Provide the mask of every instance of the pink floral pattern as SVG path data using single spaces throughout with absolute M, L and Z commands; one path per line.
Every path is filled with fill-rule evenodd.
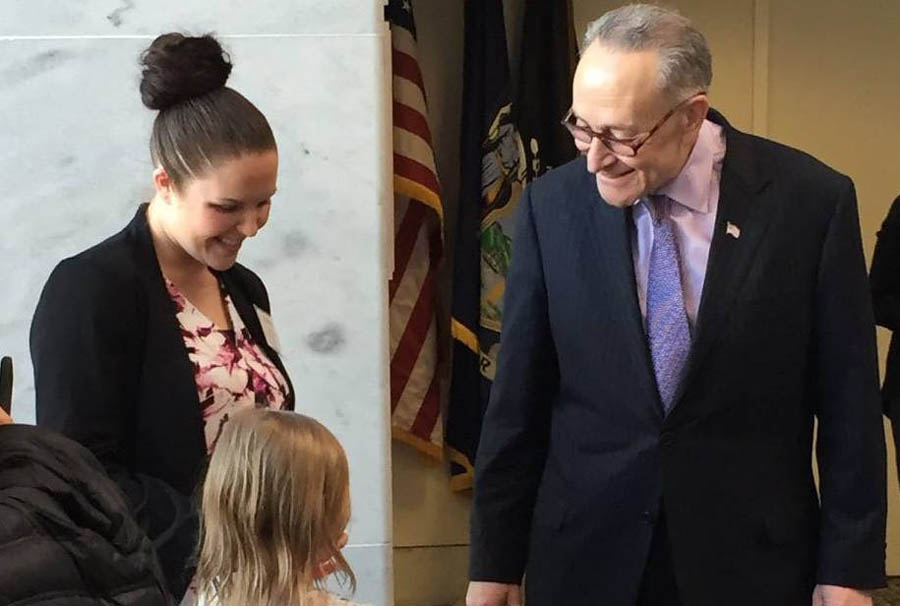
M 254 341 L 233 304 L 229 295 L 223 291 L 223 296 L 232 329 L 219 328 L 184 296 L 170 280 L 166 279 L 166 287 L 176 309 L 176 314 L 194 372 L 195 381 L 201 406 L 207 452 L 212 453 L 226 422 L 238 410 L 249 407 L 279 409 L 284 408 L 289 388 L 283 375 Z

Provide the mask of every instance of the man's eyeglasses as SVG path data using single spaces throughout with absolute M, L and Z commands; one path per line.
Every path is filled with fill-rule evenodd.
M 578 119 L 571 107 L 561 122 L 575 139 L 589 145 L 594 138 L 598 138 L 609 151 L 618 156 L 629 157 L 635 157 L 640 149 L 659 128 L 678 110 L 696 97 L 706 92 L 700 92 L 679 103 L 664 115 L 650 130 L 628 138 L 618 138 L 612 135 L 607 128 L 598 133 L 587 126 L 577 124 Z

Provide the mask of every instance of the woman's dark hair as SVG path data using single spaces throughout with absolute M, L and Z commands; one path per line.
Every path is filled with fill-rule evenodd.
M 189 180 L 200 176 L 217 163 L 247 153 L 256 153 L 277 149 L 271 128 L 262 113 L 243 96 L 225 85 L 232 68 L 231 59 L 212 35 L 189 37 L 175 32 L 158 36 L 141 56 L 142 74 L 140 89 L 143 105 L 159 112 L 153 126 L 150 145 L 153 162 L 165 169 L 175 187 L 179 189 Z

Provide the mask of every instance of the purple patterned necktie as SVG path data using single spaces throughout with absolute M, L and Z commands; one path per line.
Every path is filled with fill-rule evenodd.
M 674 224 L 670 216 L 672 200 L 665 196 L 651 196 L 649 205 L 654 229 L 649 268 L 646 307 L 647 336 L 659 392 L 666 414 L 670 411 L 691 346 L 691 338 L 687 315 L 685 310 L 681 279 L 680 256 L 674 230 Z

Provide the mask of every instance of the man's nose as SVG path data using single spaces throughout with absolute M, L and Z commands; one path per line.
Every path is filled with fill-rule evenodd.
M 591 142 L 586 154 L 587 163 L 587 167 L 590 172 L 596 173 L 611 166 L 617 162 L 616 156 L 602 143 L 598 137 L 594 137 Z

